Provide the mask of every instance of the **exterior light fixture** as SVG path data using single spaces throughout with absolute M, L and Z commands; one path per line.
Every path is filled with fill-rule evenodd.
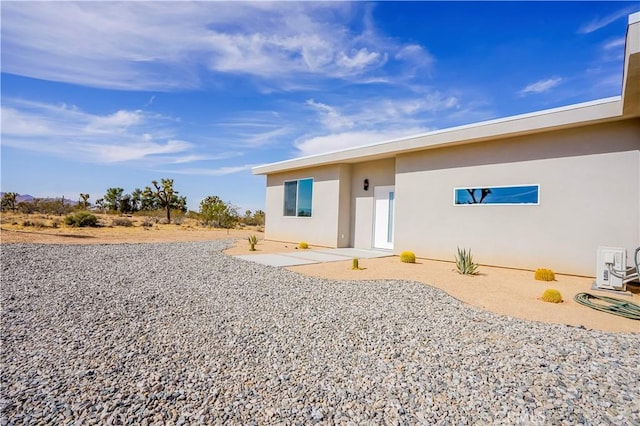
M 364 179 L 363 189 L 366 191 L 369 189 L 369 181 L 368 179 Z

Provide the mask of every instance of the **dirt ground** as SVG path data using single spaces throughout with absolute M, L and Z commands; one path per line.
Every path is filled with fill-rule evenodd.
M 455 272 L 455 263 L 451 262 L 417 259 L 416 264 L 407 264 L 400 262 L 398 256 L 373 259 L 359 259 L 360 270 L 353 270 L 351 261 L 294 266 L 287 269 L 303 274 L 337 280 L 362 280 L 385 279 L 414 280 L 442 289 L 454 297 L 466 303 L 498 314 L 536 321 L 584 327 L 590 329 L 612 332 L 633 332 L 640 333 L 640 322 L 595 310 L 579 304 L 573 299 L 576 294 L 582 292 L 598 295 L 614 297 L 640 304 L 640 287 L 629 286 L 630 291 L 623 295 L 612 294 L 608 292 L 591 290 L 594 278 L 563 275 L 556 275 L 556 281 L 552 282 L 535 281 L 533 271 L 483 266 L 479 268 L 480 274 L 475 276 L 464 276 Z M 241 240 L 225 253 L 233 255 L 247 254 L 282 253 L 296 250 L 296 244 L 268 241 L 260 241 L 255 252 L 249 252 L 247 243 Z M 540 300 L 540 296 L 548 288 L 558 289 L 565 300 L 559 304 L 548 303 Z
M 573 299 L 574 295 L 581 292 L 614 297 L 640 304 L 640 288 L 633 286 L 625 297 L 606 292 L 590 290 L 594 278 L 557 275 L 555 282 L 542 282 L 534 280 L 532 271 L 528 271 L 482 266 L 477 276 L 463 276 L 456 273 L 454 263 L 422 259 L 417 259 L 417 264 L 407 264 L 400 262 L 397 256 L 377 259 L 359 259 L 361 270 L 352 270 L 350 261 L 297 266 L 288 268 L 298 273 L 338 280 L 400 279 L 417 281 L 440 288 L 465 303 L 503 315 L 543 322 L 580 326 L 591 329 L 613 332 L 640 332 L 640 322 L 597 311 L 578 304 Z M 114 217 L 100 216 L 102 226 L 94 228 L 72 228 L 60 223 L 62 219 L 58 217 L 32 215 L 27 219 L 3 215 L 0 230 L 0 243 L 83 244 L 106 244 L 201 241 L 232 238 L 237 240 L 235 246 L 225 252 L 230 255 L 289 252 L 296 250 L 296 244 L 263 240 L 263 234 L 256 229 L 223 230 L 201 227 L 193 219 L 180 219 L 178 224 L 168 224 L 154 223 L 149 226 L 142 226 L 145 218 L 129 218 L 132 226 L 113 226 Z M 546 288 L 554 288 L 560 291 L 564 299 L 563 303 L 557 304 L 543 302 L 539 298 Z M 249 252 L 248 235 L 257 235 L 260 240 L 254 252 Z
M 124 217 L 102 214 L 97 215 L 101 226 L 77 228 L 67 226 L 63 224 L 63 216 L 34 214 L 30 215 L 11 214 L 3 213 L 0 231 L 0 243 L 33 243 L 56 244 L 111 244 L 134 243 L 175 242 L 202 241 L 220 239 L 245 239 L 250 235 L 256 235 L 261 236 L 261 232 L 255 228 L 226 230 L 200 226 L 197 220 L 179 217 L 174 219 L 175 223 L 165 224 L 158 218 L 151 218 L 142 216 Z M 130 226 L 113 225 L 119 223 L 130 223 Z

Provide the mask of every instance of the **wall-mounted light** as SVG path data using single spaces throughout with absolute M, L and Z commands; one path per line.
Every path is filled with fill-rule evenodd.
M 363 187 L 366 192 L 369 188 L 369 181 L 368 179 L 364 179 L 364 182 Z

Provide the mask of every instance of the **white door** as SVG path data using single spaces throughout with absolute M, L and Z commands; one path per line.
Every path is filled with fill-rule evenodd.
M 393 249 L 394 229 L 394 198 L 395 200 L 394 186 L 378 186 L 374 188 L 374 248 Z

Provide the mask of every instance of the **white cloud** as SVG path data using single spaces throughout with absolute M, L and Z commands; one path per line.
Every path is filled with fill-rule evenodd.
M 430 67 L 435 60 L 433 56 L 422 46 L 414 44 L 410 44 L 403 47 L 396 53 L 395 57 L 396 59 L 405 61 L 410 64 L 421 67 Z
M 72 142 L 71 145 L 75 146 L 77 152 L 82 152 L 86 153 L 88 157 L 99 158 L 100 162 L 113 163 L 142 160 L 152 156 L 167 154 L 174 154 L 181 153 L 189 149 L 192 145 L 187 142 L 176 140 L 169 140 L 163 143 L 155 143 L 142 140 L 128 145 L 97 143 L 90 143 L 82 142 L 76 143 Z
M 110 114 L 95 114 L 84 112 L 73 106 L 57 105 L 14 99 L 3 99 L 2 114 L 2 146 L 42 153 L 43 154 L 75 159 L 80 162 L 101 163 L 118 163 L 132 161 L 140 161 L 158 163 L 176 162 L 177 158 L 186 159 L 185 154 L 190 154 L 194 147 L 192 143 L 171 137 L 171 132 L 165 128 L 167 118 L 139 111 L 119 110 Z
M 638 10 L 637 4 L 617 11 L 604 17 L 598 17 L 589 22 L 584 24 L 576 31 L 580 34 L 588 34 L 596 31 L 607 26 L 621 18 L 626 18 L 630 14 Z
M 258 164 L 244 164 L 246 165 L 234 166 L 228 166 L 217 168 L 185 168 L 177 170 L 171 170 L 170 172 L 172 173 L 188 175 L 216 176 L 223 176 L 237 173 L 249 170 Z
M 626 41 L 624 37 L 620 37 L 620 38 L 615 39 L 608 42 L 603 45 L 603 49 L 608 50 L 620 48 L 625 46 Z
M 362 70 L 373 64 L 383 64 L 386 60 L 386 54 L 382 58 L 379 52 L 369 52 L 367 48 L 363 48 L 353 53 L 351 57 L 343 52 L 340 52 L 337 59 L 337 64 L 340 66 L 350 70 Z
M 223 143 L 236 147 L 242 147 L 257 148 L 265 146 L 274 145 L 282 141 L 284 137 L 290 134 L 293 130 L 290 123 L 283 119 L 278 113 L 271 111 L 242 111 L 238 113 L 239 118 L 217 122 L 213 125 L 220 129 L 219 133 L 222 135 L 217 138 Z
M 405 46 L 368 28 L 365 35 L 352 32 L 352 21 L 364 19 L 357 11 L 365 6 L 335 2 L 104 2 L 2 2 L 3 72 L 35 78 L 103 88 L 131 90 L 168 90 L 198 87 L 205 72 L 228 73 L 255 76 L 279 86 L 292 87 L 291 80 L 304 87 L 304 79 L 317 83 L 318 77 L 369 80 L 366 75 L 377 70 L 391 57 L 398 61 L 414 60 L 421 48 L 416 45 Z
M 301 139 L 295 143 L 298 156 L 306 156 L 319 154 L 353 148 L 369 145 L 427 132 L 429 128 L 410 128 L 408 129 L 398 129 L 391 131 L 359 131 L 338 133 Z
M 546 92 L 560 84 L 563 78 L 557 77 L 537 81 L 528 85 L 518 93 L 523 96 L 532 93 L 537 94 Z
M 311 126 L 313 130 L 298 138 L 294 145 L 298 157 L 357 147 L 426 132 L 431 129 L 425 124 L 434 119 L 434 114 L 439 112 L 458 111 L 460 101 L 454 96 L 443 95 L 439 92 L 431 92 L 420 96 L 396 99 L 370 98 L 365 103 L 359 102 L 338 107 L 319 102 L 311 99 L 305 103 L 316 112 L 318 119 L 318 127 Z
M 312 99 L 306 100 L 306 105 L 312 107 L 317 112 L 324 127 L 331 130 L 336 130 L 354 127 L 354 124 L 352 120 L 341 115 L 335 108 L 323 103 L 317 102 Z

